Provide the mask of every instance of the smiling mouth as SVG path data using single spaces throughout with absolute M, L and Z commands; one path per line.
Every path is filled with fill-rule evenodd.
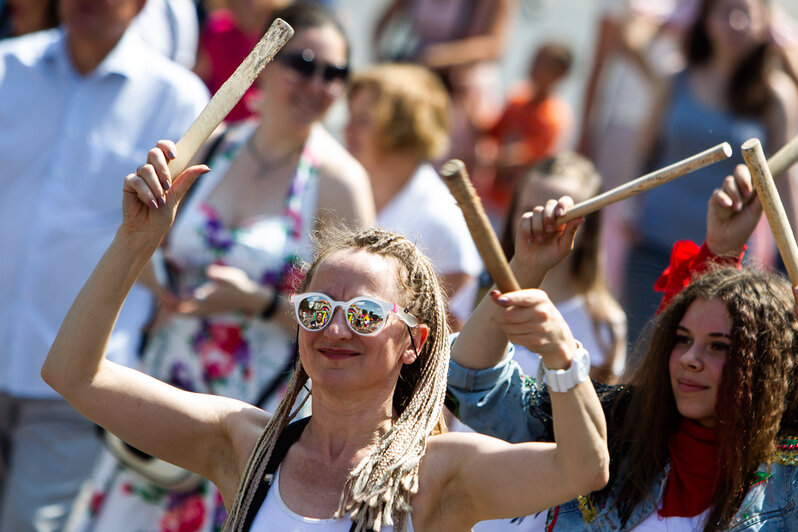
M 327 358 L 333 360 L 341 360 L 358 356 L 362 353 L 347 350 L 325 349 L 319 349 L 320 353 Z
M 701 385 L 692 381 L 678 379 L 677 381 L 679 390 L 686 393 L 697 392 L 703 391 L 708 389 L 708 386 Z

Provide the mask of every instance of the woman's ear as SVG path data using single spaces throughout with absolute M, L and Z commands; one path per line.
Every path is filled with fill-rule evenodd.
M 413 345 L 408 345 L 408 346 L 403 356 L 403 362 L 406 364 L 412 364 L 416 359 L 418 355 L 421 351 L 429 336 L 429 327 L 425 324 L 420 324 L 410 330 Z

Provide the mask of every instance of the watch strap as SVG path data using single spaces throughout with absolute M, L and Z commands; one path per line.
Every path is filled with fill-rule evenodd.
M 563 393 L 568 391 L 577 385 L 587 380 L 589 376 L 590 360 L 587 350 L 577 341 L 577 349 L 572 358 L 570 367 L 566 369 L 551 370 L 547 369 L 541 359 L 538 370 L 538 382 L 541 382 L 544 378 L 550 391 L 559 393 Z

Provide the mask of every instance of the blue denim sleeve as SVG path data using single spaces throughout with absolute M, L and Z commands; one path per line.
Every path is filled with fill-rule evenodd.
M 519 366 L 512 360 L 512 345 L 511 350 L 502 362 L 496 366 L 482 370 L 470 370 L 450 360 L 448 380 L 448 402 L 454 413 L 461 421 L 476 431 L 514 443 L 529 441 L 552 441 L 550 408 L 547 411 L 548 396 L 539 394 L 533 378 L 522 375 Z M 452 343 L 457 339 L 453 334 Z

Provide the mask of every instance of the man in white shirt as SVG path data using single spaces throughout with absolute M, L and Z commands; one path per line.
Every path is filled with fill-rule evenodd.
M 111 239 L 121 219 L 120 199 L 124 177 L 146 160 L 146 153 L 159 138 L 179 139 L 208 100 L 207 90 L 198 78 L 143 43 L 135 31 L 126 31 L 130 23 L 143 7 L 146 0 L 60 0 L 62 27 L 0 42 L 0 188 L 0 335 L 0 532 L 60 531 L 72 500 L 89 471 L 99 446 L 93 425 L 68 406 L 40 378 L 40 368 L 65 313 Z M 141 287 L 129 296 L 107 350 L 110 358 L 129 364 L 133 362 L 140 329 L 149 312 L 149 295 Z

